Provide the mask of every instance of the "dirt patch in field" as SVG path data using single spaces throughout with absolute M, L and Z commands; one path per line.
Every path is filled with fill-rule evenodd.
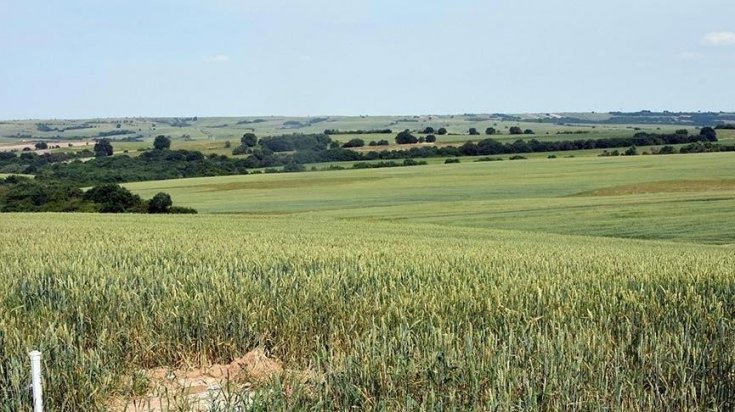
M 702 180 L 685 180 L 663 181 L 652 182 L 617 186 L 579 193 L 571 196 L 613 196 L 637 194 L 664 193 L 702 192 L 721 191 L 728 191 L 735 190 L 735 179 L 704 179 Z
M 261 350 L 257 349 L 224 365 L 214 365 L 204 368 L 176 369 L 162 368 L 140 371 L 133 379 L 143 386 L 145 393 L 132 399 L 117 398 L 111 401 L 110 410 L 114 412 L 160 412 L 174 410 L 207 411 L 224 405 L 230 397 L 227 392 L 237 392 L 240 397 L 239 401 L 247 403 L 247 399 L 242 400 L 242 393 L 254 395 L 254 388 L 284 374 L 283 366 L 278 360 L 270 358 Z

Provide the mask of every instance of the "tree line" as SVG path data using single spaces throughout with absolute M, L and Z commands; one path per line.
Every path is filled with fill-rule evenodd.
M 126 189 L 116 184 L 102 184 L 85 191 L 76 186 L 60 182 L 43 182 L 26 177 L 12 176 L 0 180 L 0 212 L 87 212 L 110 213 L 139 213 L 162 214 L 197 213 L 194 209 L 173 206 L 172 200 L 169 194 L 161 192 L 149 200 L 145 200 Z

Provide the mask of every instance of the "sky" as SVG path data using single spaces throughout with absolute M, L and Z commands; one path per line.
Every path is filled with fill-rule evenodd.
M 665 110 L 682 111 L 735 111 L 735 0 L 339 0 L 160 0 L 0 0 L 0 119 L 154 116 L 377 115 Z

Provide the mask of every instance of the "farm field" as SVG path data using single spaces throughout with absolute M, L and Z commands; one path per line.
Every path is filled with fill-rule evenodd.
M 443 164 L 397 168 L 235 176 L 132 183 L 124 185 L 145 198 L 161 191 L 170 193 L 176 202 L 208 213 L 275 214 L 304 214 L 358 220 L 385 220 L 442 224 L 446 226 L 464 226 L 509 229 L 583 235 L 677 240 L 721 244 L 735 243 L 735 227 L 721 224 L 733 218 L 735 202 L 735 162 L 731 152 L 695 155 L 567 158 Z
M 261 346 L 291 374 L 249 389 L 252 407 L 263 409 L 397 410 L 401 409 L 550 410 L 578 409 L 655 410 L 732 409 L 735 359 L 735 329 L 731 296 L 735 290 L 735 258 L 730 247 L 572 236 L 416 223 L 334 219 L 317 215 L 281 216 L 205 215 L 191 216 L 11 214 L 3 217 L 0 233 L 0 318 L 3 367 L 0 377 L 0 402 L 5 410 L 21 410 L 28 400 L 25 389 L 27 349 L 38 348 L 44 353 L 48 410 L 101 410 L 114 398 L 141 396 L 147 385 L 143 368 L 223 363 Z

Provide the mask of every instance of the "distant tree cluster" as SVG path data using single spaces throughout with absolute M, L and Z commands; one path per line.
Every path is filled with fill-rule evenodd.
M 46 183 L 25 177 L 11 176 L 0 181 L 0 211 L 5 212 L 88 212 L 111 213 L 196 213 L 195 209 L 173 207 L 170 195 L 161 192 L 148 201 L 142 199 L 128 190 L 116 184 L 105 184 L 93 187 L 85 192 L 79 188 L 66 184 L 58 183 Z

